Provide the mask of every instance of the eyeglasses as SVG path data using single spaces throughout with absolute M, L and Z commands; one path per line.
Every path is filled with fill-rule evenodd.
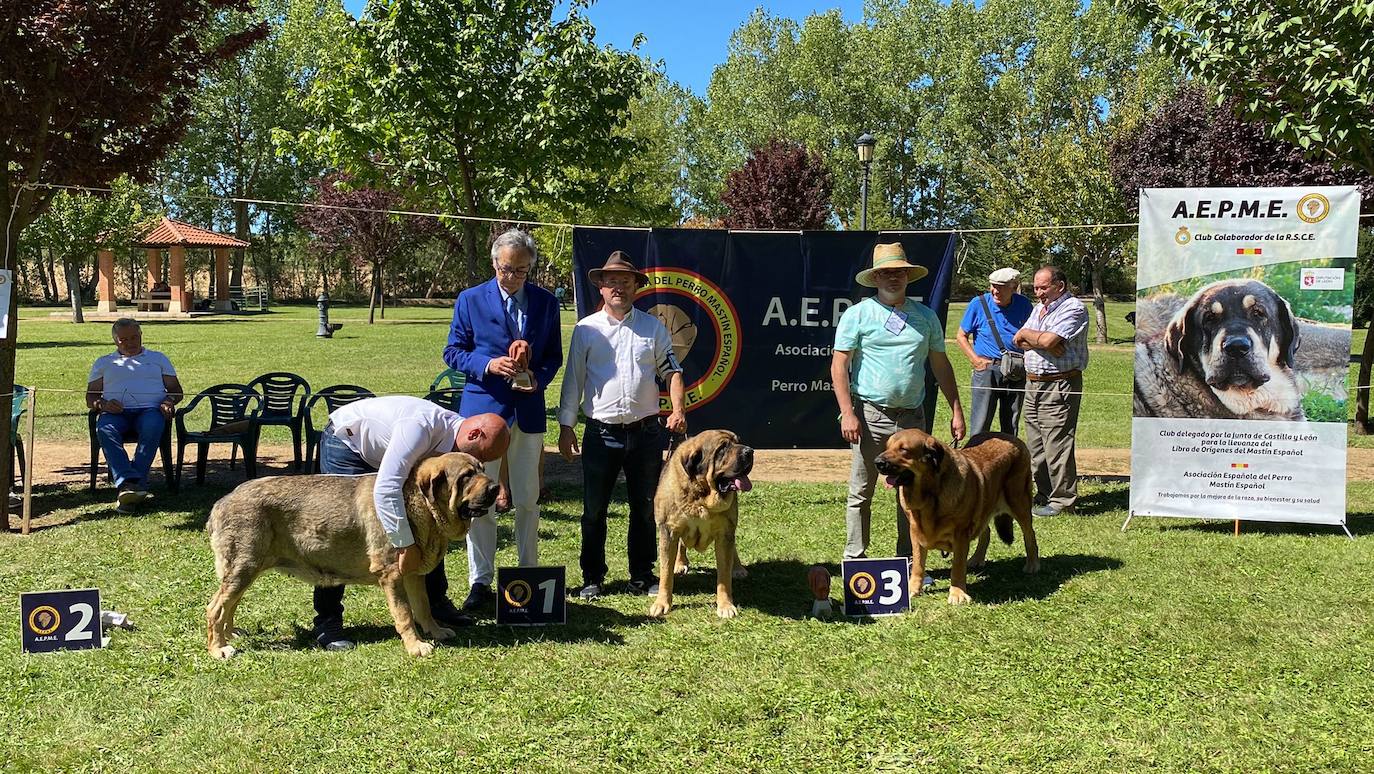
M 517 268 L 508 265 L 498 264 L 496 268 L 497 272 L 506 277 L 523 277 L 529 274 L 531 267 L 527 266 Z

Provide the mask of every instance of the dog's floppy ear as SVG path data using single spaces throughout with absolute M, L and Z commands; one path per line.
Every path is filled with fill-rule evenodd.
M 706 457 L 703 443 L 697 443 L 688 448 L 679 449 L 677 455 L 686 474 L 691 478 L 697 478 L 705 474 L 705 467 Z
M 923 458 L 932 468 L 938 471 L 946 458 L 944 447 L 940 444 L 936 443 L 930 443 L 926 445 Z
M 438 493 L 440 488 L 448 483 L 447 476 L 447 471 L 444 465 L 438 464 L 431 460 L 425 460 L 416 473 L 416 482 L 426 503 L 434 517 L 441 525 L 447 522 L 447 518 L 438 506 Z
M 1196 358 L 1200 336 L 1197 323 L 1193 318 L 1195 309 L 1200 301 L 1200 294 L 1195 296 L 1175 313 L 1167 327 L 1164 338 L 1166 351 L 1180 369 Z
M 1294 367 L 1296 351 L 1300 344 L 1300 336 L 1298 323 L 1287 300 L 1275 293 L 1277 316 L 1276 322 L 1278 329 L 1279 364 L 1290 368 Z

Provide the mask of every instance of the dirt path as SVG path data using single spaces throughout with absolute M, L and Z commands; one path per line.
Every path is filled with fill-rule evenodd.
M 775 482 L 847 482 L 850 459 L 848 450 L 771 450 L 757 452 L 753 478 L 758 481 Z M 85 443 L 40 442 L 33 460 L 36 484 L 77 483 L 88 480 L 89 448 Z M 1130 451 L 1123 449 L 1078 449 L 1078 465 L 1081 476 L 1125 477 L 1130 475 Z M 286 444 L 261 447 L 259 458 L 264 474 L 276 475 L 290 472 L 291 450 Z M 1348 452 L 1348 479 L 1353 480 L 1374 480 L 1374 449 L 1350 448 Z M 574 482 L 581 479 L 577 463 L 566 464 L 553 448 L 546 457 L 546 475 L 554 480 Z M 227 469 L 227 457 L 222 449 L 214 449 L 210 467 L 210 477 L 230 482 L 242 479 L 241 469 L 231 472 Z M 182 476 L 195 474 L 192 468 Z

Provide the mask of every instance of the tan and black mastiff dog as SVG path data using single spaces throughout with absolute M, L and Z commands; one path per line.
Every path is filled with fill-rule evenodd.
M 1210 283 L 1185 301 L 1170 293 L 1138 302 L 1139 339 L 1136 345 L 1134 415 L 1176 418 L 1258 419 L 1301 421 L 1306 418 L 1301 404 L 1303 391 L 1293 368 L 1301 342 L 1299 323 L 1286 301 L 1265 283 L 1249 279 L 1232 279 Z M 1170 311 L 1167 324 L 1159 324 Z M 1342 378 L 1345 353 L 1341 353 Z
M 714 544 L 717 577 L 716 592 L 717 615 L 724 619 L 737 616 L 732 593 L 732 581 L 736 566 L 742 568 L 736 549 L 736 532 L 738 521 L 738 494 L 753 488 L 749 478 L 753 463 L 753 449 L 742 444 L 734 433 L 721 430 L 708 430 L 690 438 L 677 448 L 666 464 L 655 495 L 655 517 L 658 533 L 660 583 L 658 595 L 648 611 L 652 617 L 664 617 L 672 608 L 675 561 L 682 546 L 702 551 Z
M 373 487 L 375 476 L 312 475 L 262 478 L 244 483 L 214 504 L 207 525 L 220 585 L 207 607 L 208 649 L 213 658 L 231 658 L 237 651 L 229 644 L 235 610 L 248 587 L 263 572 L 272 568 L 315 585 L 381 585 L 406 651 L 413 656 L 428 656 L 434 648 L 416 633 L 416 623 L 429 636 L 443 641 L 455 634 L 433 619 L 422 576 L 434 568 L 452 541 L 464 538 L 473 518 L 483 515 L 494 502 L 499 488 L 473 456 L 456 452 L 426 458 L 416 466 L 404 487 L 406 510 L 422 560 L 415 574 L 399 575 L 396 553 L 374 511 Z
M 972 437 L 963 450 L 953 449 L 919 429 L 907 429 L 890 436 L 885 451 L 876 458 L 876 466 L 889 485 L 899 488 L 901 506 L 909 518 L 912 547 L 915 555 L 910 571 L 912 593 L 918 595 L 926 569 L 927 552 L 933 549 L 952 553 L 951 584 L 948 600 L 951 605 L 971 602 L 967 589 L 966 569 L 982 566 L 989 541 L 988 523 L 994 519 L 999 537 L 1009 545 L 1013 540 L 1012 519 L 1021 526 L 1026 553 L 1025 572 L 1032 573 L 1039 571 L 1038 547 L 1032 523 L 1031 460 L 1027 446 L 1015 436 L 999 433 L 985 433 Z M 973 557 L 968 557 L 969 547 L 974 538 L 979 541 Z

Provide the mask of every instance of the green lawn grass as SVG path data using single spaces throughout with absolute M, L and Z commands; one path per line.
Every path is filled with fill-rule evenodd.
M 309 586 L 270 572 L 249 591 L 238 616 L 240 656 L 230 663 L 213 662 L 204 651 L 204 606 L 214 587 L 212 560 L 202 528 L 209 505 L 223 490 L 200 488 L 143 516 L 126 517 L 59 491 L 80 514 L 75 523 L 24 538 L 0 536 L 0 594 L 11 613 L 1 616 L 0 751 L 6 771 L 374 771 L 417 770 L 612 771 L 1368 771 L 1374 710 L 1374 592 L 1364 578 L 1372 557 L 1368 536 L 1351 542 L 1329 528 L 1250 526 L 1233 538 L 1229 524 L 1139 519 L 1123 535 L 1125 484 L 1085 484 L 1089 516 L 1039 520 L 1042 573 L 1023 577 L 1021 543 L 993 546 L 988 567 L 971 580 L 972 607 L 947 606 L 947 563 L 935 558 L 936 593 L 917 599 L 909 614 L 868 623 L 807 621 L 806 568 L 836 560 L 843 542 L 843 491 L 834 485 L 762 484 L 742 500 L 741 550 L 753 575 L 736 585 L 743 616 L 727 623 L 712 615 L 712 576 L 698 572 L 679 584 L 678 606 L 665 623 L 646 619 L 647 598 L 613 595 L 592 604 L 570 603 L 569 625 L 517 631 L 483 622 L 426 661 L 405 657 L 377 589 L 350 590 L 347 618 L 359 649 L 331 655 L 308 646 Z M 129 612 L 139 630 L 115 632 L 106 651 L 20 657 L 15 599 L 21 590 L 100 586 L 107 606 Z M 576 567 L 579 501 L 576 489 L 561 485 L 544 511 L 540 547 L 545 563 Z M 623 508 L 615 507 L 609 541 L 613 580 L 625 578 Z M 875 515 L 874 544 L 892 545 L 892 504 L 884 500 Z M 1369 502 L 1374 486 L 1354 485 L 1351 502 Z M 1363 512 L 1353 518 L 1355 531 L 1370 532 L 1374 518 Z M 462 578 L 463 550 L 449 556 L 450 574 Z M 501 559 L 513 559 L 505 527 Z
M 1229 524 L 1146 518 L 1123 533 L 1128 484 L 1085 482 L 1081 516 L 1039 520 L 1042 573 L 1023 577 L 1021 543 L 993 546 L 989 566 L 971 580 L 972 607 L 947 606 L 947 562 L 935 557 L 936 594 L 917 599 L 910 613 L 869 623 L 807 621 L 806 569 L 837 560 L 844 540 L 842 485 L 762 483 L 741 500 L 741 551 L 753 574 L 736 586 L 742 617 L 725 623 L 712 614 L 712 576 L 697 572 L 679 584 L 678 607 L 665 623 L 646 619 L 647 599 L 616 594 L 590 605 L 571 602 L 567 626 L 512 631 L 483 622 L 425 661 L 405 657 L 377 589 L 350 590 L 347 619 L 359 649 L 330 655 L 309 647 L 309 586 L 270 572 L 257 582 L 239 610 L 241 657 L 226 664 L 205 654 L 204 606 L 216 584 L 203 521 L 224 486 L 189 487 L 175 499 L 160 492 L 149 512 L 129 518 L 112 513 L 107 495 L 53 484 L 39 486 L 35 505 L 70 522 L 0 539 L 0 719 L 3 771 L 392 771 L 396 770 L 635 771 L 1362 771 L 1374 753 L 1374 594 L 1369 583 L 1372 482 L 1350 484 L 1352 542 L 1332 528 L 1249 524 L 1234 538 Z M 313 307 L 288 308 L 245 320 L 149 324 L 148 345 L 169 352 L 190 389 L 279 369 L 301 372 L 317 385 L 353 381 L 383 392 L 421 392 L 439 369 L 448 313 L 441 309 L 396 309 L 385 324 L 365 326 L 355 308 L 335 313 L 347 325 L 333 341 L 315 340 Z M 24 590 L 99 586 L 107 607 L 129 612 L 139 630 L 115 632 L 108 650 L 29 657 L 18 655 L 17 596 Z M 109 349 L 105 325 L 78 326 L 26 316 L 21 324 L 20 382 L 81 389 L 90 361 Z M 581 492 L 556 484 L 540 525 L 543 563 L 567 566 L 576 585 Z M 1129 443 L 1129 398 L 1100 395 L 1084 402 L 1082 445 L 1123 447 Z M 85 435 L 78 393 L 40 398 L 40 434 L 73 441 Z M 1131 347 L 1094 347 L 1088 391 L 1129 393 Z M 608 548 L 613 583 L 625 580 L 624 506 L 614 505 Z M 874 555 L 891 550 L 895 511 L 886 497 L 874 509 Z M 456 545 L 448 560 L 456 595 L 464 594 L 464 550 Z M 514 561 L 507 520 L 502 522 L 501 560 Z M 950 342 L 961 380 L 967 366 Z

